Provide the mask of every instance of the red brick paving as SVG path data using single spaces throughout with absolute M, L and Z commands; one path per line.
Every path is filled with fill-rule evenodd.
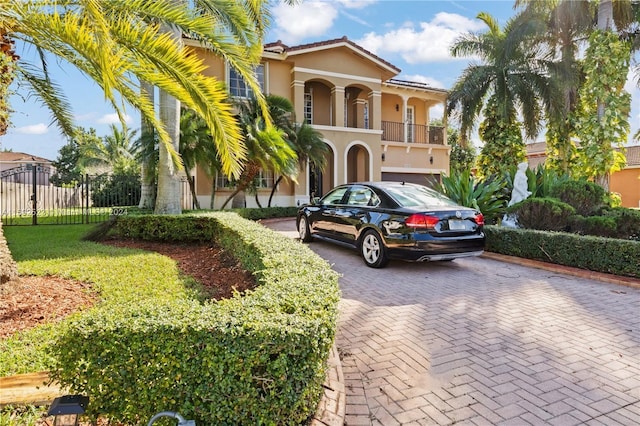
M 640 425 L 640 281 L 522 260 L 528 265 L 509 263 L 514 259 L 492 255 L 449 262 L 427 264 L 391 262 L 387 268 L 378 270 L 366 267 L 356 252 L 322 242 L 314 242 L 309 246 L 342 274 L 339 326 L 336 343 L 341 356 L 346 398 L 345 425 L 541 425 Z M 275 227 L 293 234 L 293 225 L 290 220 Z

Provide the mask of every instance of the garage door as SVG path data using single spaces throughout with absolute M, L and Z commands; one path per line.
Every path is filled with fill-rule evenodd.
M 383 181 L 396 181 L 414 183 L 424 185 L 431 187 L 433 186 L 432 182 L 440 182 L 440 174 L 426 174 L 404 173 L 395 173 L 383 172 L 381 176 Z

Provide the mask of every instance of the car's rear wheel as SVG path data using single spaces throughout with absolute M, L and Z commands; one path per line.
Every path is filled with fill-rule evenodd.
M 360 245 L 360 251 L 366 265 L 373 268 L 381 268 L 387 265 L 388 261 L 389 261 L 382 239 L 378 233 L 372 230 L 369 230 L 365 232 Z
M 312 239 L 308 222 L 306 217 L 304 215 L 302 216 L 301 216 L 298 223 L 298 227 L 299 237 L 302 242 L 310 242 L 313 240 Z

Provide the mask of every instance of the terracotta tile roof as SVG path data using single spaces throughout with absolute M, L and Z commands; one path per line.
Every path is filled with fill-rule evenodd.
M 626 146 L 625 150 L 627 166 L 640 166 L 640 145 Z M 526 149 L 527 155 L 531 157 L 544 156 L 546 157 L 546 142 L 537 142 L 535 143 L 527 144 Z
M 0 162 L 9 162 L 22 163 L 26 162 L 47 163 L 51 163 L 52 161 L 47 159 L 26 153 L 20 152 L 2 151 L 0 154 Z
M 526 149 L 527 153 L 531 155 L 536 154 L 545 153 L 546 151 L 546 143 L 544 142 L 538 142 L 534 143 L 526 144 Z
M 436 88 L 425 83 L 409 81 L 397 79 L 389 79 L 384 83 L 388 85 L 393 85 L 411 88 L 436 91 L 447 93 L 447 89 Z
M 625 148 L 627 164 L 627 166 L 640 166 L 640 145 L 635 145 L 633 146 L 629 146 Z
M 275 42 L 266 44 L 264 46 L 264 51 L 277 52 L 285 52 L 289 53 L 303 50 L 320 48 L 334 46 L 332 45 L 346 44 L 379 62 L 399 73 L 402 71 L 392 64 L 367 50 L 350 40 L 345 35 L 341 38 L 334 39 L 311 43 L 294 46 L 288 46 L 284 44 L 279 40 Z

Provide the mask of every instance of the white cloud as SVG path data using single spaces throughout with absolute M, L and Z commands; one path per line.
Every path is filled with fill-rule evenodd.
M 15 129 L 15 133 L 21 134 L 40 135 L 48 133 L 50 127 L 43 123 L 38 123 L 38 124 L 19 127 Z
M 98 117 L 97 123 L 102 124 L 119 124 L 120 122 L 118 115 L 116 113 L 112 113 L 110 114 L 106 114 L 99 118 Z M 129 115 L 125 115 L 125 122 L 127 123 L 131 123 L 132 121 L 131 117 Z
M 405 61 L 411 64 L 418 63 L 449 61 L 453 59 L 448 51 L 452 44 L 460 35 L 472 31 L 478 31 L 484 28 L 484 24 L 477 20 L 472 20 L 456 14 L 440 12 L 429 22 L 422 22 L 417 26 L 409 21 L 399 28 L 391 30 L 383 34 L 377 34 L 373 32 L 366 34 L 363 39 L 355 42 L 361 46 L 380 56 L 387 54 L 400 54 Z M 467 60 L 469 58 L 459 58 Z
M 351 9 L 362 9 L 376 3 L 376 0 L 338 0 L 337 2 L 339 3 L 346 8 Z
M 277 29 L 275 31 L 276 37 L 286 44 L 292 45 L 307 37 L 318 37 L 324 35 L 332 26 L 339 13 L 333 3 L 325 2 L 305 2 L 292 6 L 281 3 L 272 9 L 272 14 L 275 18 L 275 22 Z

